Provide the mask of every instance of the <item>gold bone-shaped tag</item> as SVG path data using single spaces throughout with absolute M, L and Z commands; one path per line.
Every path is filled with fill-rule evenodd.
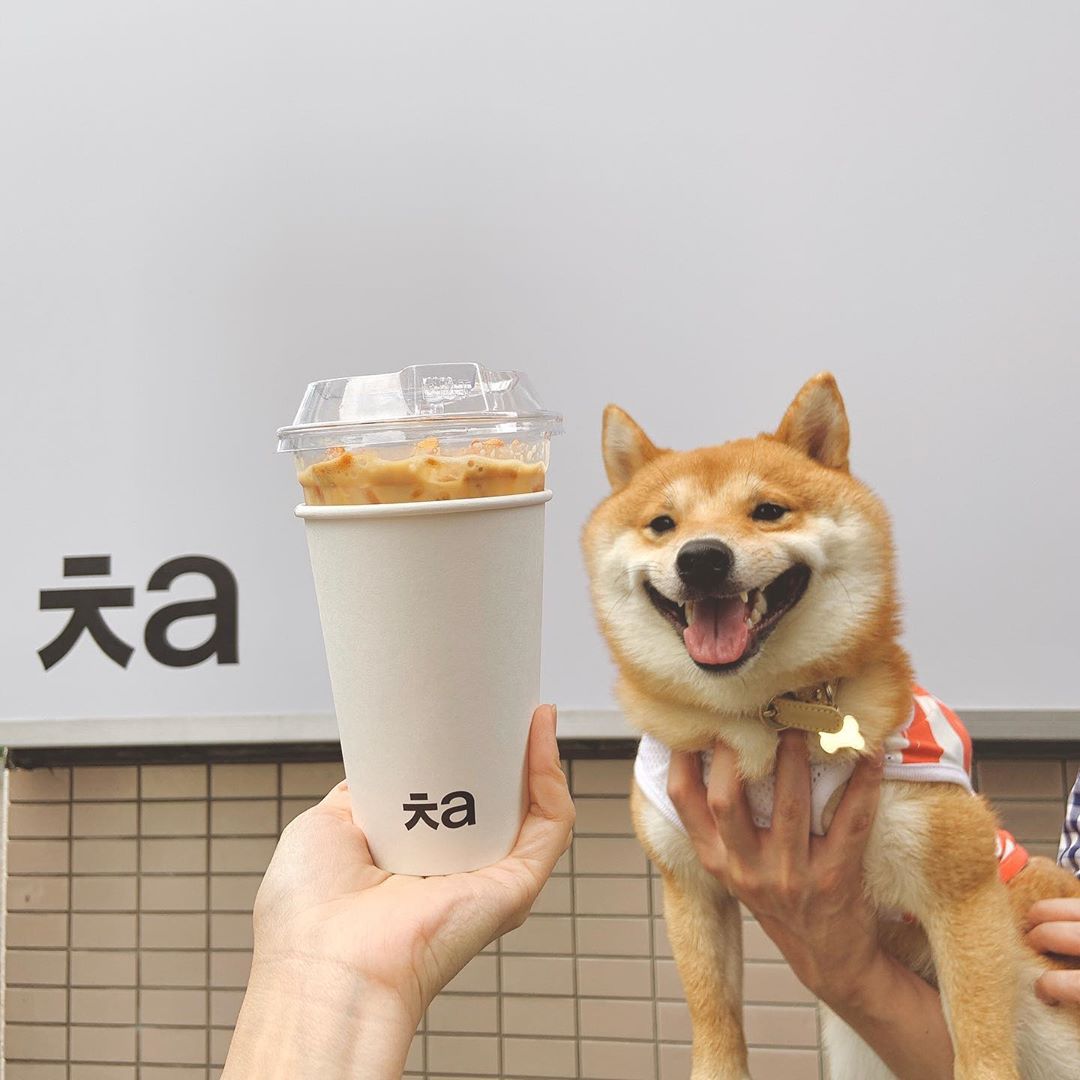
M 841 749 L 853 749 L 861 752 L 865 747 L 865 740 L 860 732 L 858 723 L 854 716 L 849 714 L 844 716 L 841 729 L 837 733 L 820 732 L 819 737 L 821 748 L 827 753 L 832 754 Z

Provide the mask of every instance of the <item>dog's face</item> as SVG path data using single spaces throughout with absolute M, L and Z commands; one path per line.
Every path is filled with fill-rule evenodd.
M 807 383 L 789 408 L 776 433 L 687 452 L 659 451 L 626 413 L 612 405 L 604 415 L 604 462 L 613 491 L 593 514 L 585 530 L 584 544 L 597 616 L 625 675 L 705 706 L 736 708 L 757 706 L 776 693 L 831 676 L 827 668 L 868 644 L 868 638 L 895 630 L 891 545 L 887 515 L 878 500 L 848 473 L 848 423 L 833 376 L 821 375 Z

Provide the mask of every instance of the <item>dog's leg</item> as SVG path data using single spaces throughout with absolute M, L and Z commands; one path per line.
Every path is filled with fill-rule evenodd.
M 932 948 L 943 1007 L 955 1052 L 954 1077 L 958 1080 L 1019 1080 L 1014 1031 L 1021 966 L 1020 946 L 1014 935 L 1008 900 L 1004 887 L 994 879 L 968 894 L 934 906 L 922 919 Z
M 1023 968 L 1023 946 L 1012 915 L 1008 894 L 1000 881 L 994 847 L 997 820 L 988 804 L 958 785 L 896 782 L 885 783 L 863 865 L 868 891 L 880 908 L 910 912 L 925 932 L 954 1052 L 955 1080 L 1019 1080 L 1015 1032 L 1018 990 Z
M 686 833 L 673 825 L 643 795 L 635 783 L 631 792 L 631 809 L 636 832 L 650 858 L 661 872 L 664 884 L 665 919 L 674 957 L 681 977 L 692 1020 L 693 1039 L 691 1080 L 749 1080 L 746 1046 L 742 1026 L 742 944 L 741 919 L 738 904 L 702 866 Z
M 746 1046 L 742 1028 L 742 952 L 741 919 L 737 901 L 711 882 L 681 880 L 661 867 L 663 873 L 665 915 L 673 952 L 683 983 L 693 1025 L 692 1080 L 749 1080 Z

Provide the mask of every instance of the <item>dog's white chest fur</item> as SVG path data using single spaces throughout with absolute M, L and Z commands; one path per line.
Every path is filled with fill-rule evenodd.
M 641 738 L 634 769 L 635 779 L 645 795 L 674 826 L 684 828 L 667 793 L 667 784 L 670 761 L 670 751 L 663 743 L 647 734 Z M 836 791 L 849 779 L 854 768 L 854 759 L 848 758 L 811 763 L 811 828 L 814 833 L 822 836 L 826 834 L 825 810 Z M 755 824 L 760 828 L 768 828 L 772 822 L 775 776 L 771 773 L 761 778 L 746 781 L 745 788 Z M 712 751 L 705 751 L 702 755 L 703 777 L 707 780 Z

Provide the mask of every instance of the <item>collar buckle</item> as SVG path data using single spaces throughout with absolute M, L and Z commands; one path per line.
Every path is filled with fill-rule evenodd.
M 842 728 L 844 718 L 836 706 L 836 688 L 834 682 L 824 682 L 803 693 L 802 699 L 794 693 L 776 695 L 759 709 L 760 720 L 768 727 L 776 731 L 792 728 L 814 733 L 838 733 Z
M 760 716 L 763 722 L 768 726 L 778 731 L 783 730 L 784 726 L 779 720 L 779 711 L 774 698 L 760 708 Z

